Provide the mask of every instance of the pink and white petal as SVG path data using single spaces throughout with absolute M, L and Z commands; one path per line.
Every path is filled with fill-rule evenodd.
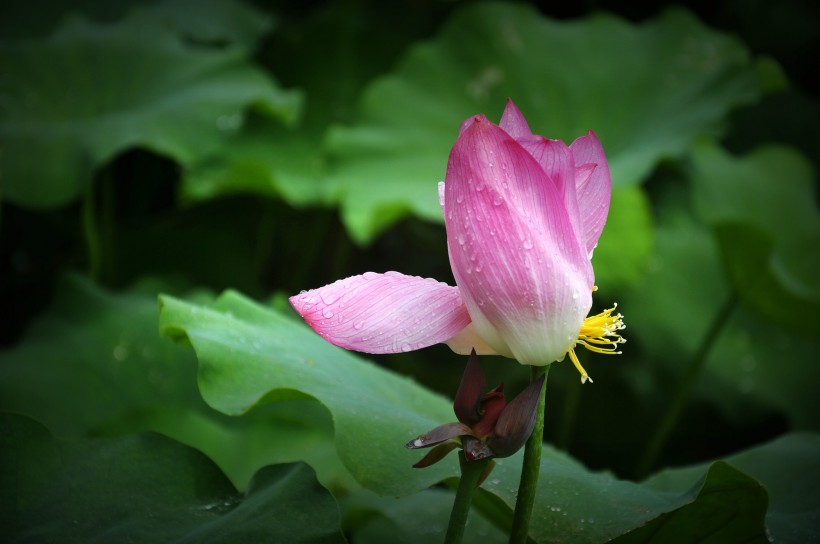
M 332 344 L 348 349 L 369 353 L 394 353 L 419 349 L 448 340 L 465 328 L 471 322 L 458 289 L 432 279 L 404 275 L 397 272 L 377 273 L 370 272 L 347 278 L 317 289 L 303 292 L 290 298 L 290 303 L 312 329 Z
M 445 216 L 451 264 L 458 286 L 478 334 L 499 354 L 514 357 L 524 364 L 545 365 L 562 358 L 577 338 L 581 324 L 591 305 L 592 269 L 584 247 L 576 236 L 561 193 L 532 155 L 502 129 L 477 115 L 459 137 L 450 155 L 445 182 L 446 202 L 459 202 L 459 206 L 448 206 Z
M 611 176 L 606 157 L 602 145 L 594 132 L 589 131 L 587 135 L 578 138 L 569 146 L 574 156 L 576 169 L 576 188 L 579 211 L 581 218 L 584 239 L 587 250 L 590 255 L 594 249 L 603 230 L 609 211 L 611 195 Z
M 471 323 L 454 336 L 444 342 L 454 353 L 462 355 L 469 355 L 474 349 L 477 355 L 496 355 L 498 354 L 478 333 L 475 329 L 474 325 Z
M 499 126 L 511 136 L 516 139 L 532 136 L 532 133 L 525 118 L 512 100 L 508 98 L 505 109 L 500 120 Z

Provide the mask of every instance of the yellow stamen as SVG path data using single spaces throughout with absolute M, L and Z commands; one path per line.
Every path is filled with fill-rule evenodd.
M 627 341 L 617 332 L 625 328 L 621 314 L 612 315 L 618 304 L 613 307 L 594 316 L 587 317 L 582 324 L 576 344 L 568 353 L 572 362 L 581 375 L 581 380 L 584 384 L 588 379 L 592 384 L 592 380 L 581 365 L 574 348 L 580 345 L 593 352 L 610 355 L 622 353 L 617 350 L 618 345 Z

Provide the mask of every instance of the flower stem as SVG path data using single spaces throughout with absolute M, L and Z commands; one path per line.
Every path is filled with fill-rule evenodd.
M 462 451 L 459 451 L 459 459 L 462 472 L 453 506 L 445 539 L 445 544 L 459 544 L 462 540 L 474 491 L 478 488 L 481 478 L 490 459 L 486 459 L 467 462 Z
M 690 363 L 684 376 L 679 382 L 673 398 L 662 420 L 651 439 L 637 467 L 637 476 L 641 478 L 647 476 L 654 464 L 669 435 L 675 427 L 691 392 L 710 352 L 737 303 L 737 297 L 733 292 L 716 315 L 698 349 Z
M 531 381 L 536 381 L 543 373 L 544 377 L 544 383 L 541 389 L 537 408 L 535 425 L 533 431 L 526 444 L 521 475 L 510 537 L 509 544 L 526 544 L 528 537 L 529 527 L 538 481 L 543 441 L 545 398 L 549 365 L 541 367 L 532 367 Z

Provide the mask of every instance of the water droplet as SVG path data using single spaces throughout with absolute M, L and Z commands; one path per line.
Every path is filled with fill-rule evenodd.
M 334 314 L 333 313 L 329 308 L 325 308 L 324 310 L 323 308 L 322 314 L 325 318 L 329 318 L 333 317 Z
M 216 120 L 216 125 L 219 130 L 229 132 L 237 131 L 243 122 L 242 115 L 238 113 L 228 115 L 220 115 Z
M 459 234 L 458 237 L 458 241 L 459 245 L 464 245 L 465 243 L 465 238 L 463 234 Z
M 523 247 L 525 250 L 529 250 L 533 248 L 533 243 L 531 239 L 529 238 L 527 238 L 527 239 L 523 241 Z
M 129 349 L 124 345 L 120 344 L 114 348 L 113 353 L 114 358 L 118 361 L 123 361 L 128 358 L 129 353 Z
M 572 296 L 573 299 L 578 299 L 579 295 L 577 291 L 573 291 Z
M 463 202 L 464 198 L 463 194 L 460 191 L 457 195 L 456 200 L 459 204 Z
M 354 321 L 353 325 L 356 330 L 360 330 L 363 326 L 363 321 L 359 320 L 360 321 Z
M 412 347 L 407 343 L 403 343 L 401 346 L 401 351 L 404 352 L 408 352 L 412 350 Z
M 502 195 L 497 193 L 493 196 L 492 202 L 494 206 L 499 206 L 503 203 L 504 199 Z

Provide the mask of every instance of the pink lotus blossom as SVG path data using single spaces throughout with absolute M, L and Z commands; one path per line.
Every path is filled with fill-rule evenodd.
M 445 220 L 450 261 L 457 288 L 434 280 L 389 272 L 382 274 L 367 272 L 289 298 L 293 307 L 317 333 L 336 346 L 369 353 L 392 353 L 413 350 L 444 342 L 458 353 L 498 354 L 516 359 L 522 364 L 540 366 L 562 359 L 568 353 L 585 381 L 588 377 L 573 352 L 577 344 L 609 354 L 624 340 L 616 332 L 624 327 L 619 315 L 609 311 L 586 319 L 595 289 L 591 257 L 607 219 L 612 181 L 601 144 L 592 130 L 569 145 L 532 134 L 522 114 L 510 99 L 498 126 L 480 114 L 465 120 L 449 157 L 445 181 L 439 184 L 439 195 Z

